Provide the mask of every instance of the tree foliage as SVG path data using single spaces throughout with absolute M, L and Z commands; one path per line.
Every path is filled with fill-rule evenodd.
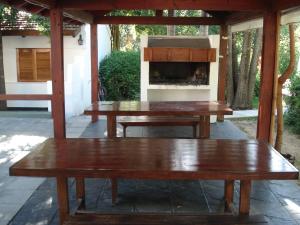
M 106 90 L 106 100 L 138 100 L 140 91 L 140 53 L 131 51 L 129 52 L 114 51 L 111 55 L 107 56 L 100 64 L 100 76 L 102 83 Z

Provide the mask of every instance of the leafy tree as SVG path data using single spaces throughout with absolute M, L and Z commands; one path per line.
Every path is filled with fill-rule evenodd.
M 100 64 L 100 76 L 102 83 L 106 90 L 106 100 L 138 100 L 140 91 L 140 52 L 127 51 L 129 52 L 114 51 L 111 55 L 107 56 Z

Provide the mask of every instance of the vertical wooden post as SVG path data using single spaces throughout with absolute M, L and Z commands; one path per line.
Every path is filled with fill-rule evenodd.
M 78 208 L 80 209 L 84 209 L 85 207 L 85 182 L 84 178 L 77 178 L 75 179 L 76 181 L 76 196 L 77 200 L 80 204 Z
M 263 140 L 271 143 L 272 141 L 275 116 L 276 98 L 277 81 L 278 71 L 277 67 L 278 63 L 278 46 L 280 30 L 280 12 L 265 12 L 264 16 L 263 31 L 263 41 L 262 58 L 261 81 L 259 104 L 259 109 L 257 131 L 257 139 Z
M 52 102 L 52 112 L 54 124 L 54 137 L 61 139 L 66 138 L 65 119 L 65 110 L 64 87 L 64 70 L 63 47 L 63 19 L 62 8 L 57 7 L 50 9 L 51 41 L 51 62 L 52 84 L 53 95 Z
M 219 62 L 219 68 L 218 87 L 218 101 L 225 101 L 226 80 L 227 74 L 227 60 L 228 40 L 228 26 L 226 25 L 221 25 L 220 30 L 220 37 Z M 224 115 L 219 115 L 218 114 L 217 119 L 219 122 L 223 122 L 224 120 Z
M 97 24 L 91 24 L 91 35 L 90 33 L 91 39 L 91 102 L 94 103 L 98 101 L 99 85 L 98 78 L 99 74 L 98 67 L 98 39 L 97 28 Z M 92 122 L 94 122 L 98 121 L 98 116 L 96 115 L 92 115 Z

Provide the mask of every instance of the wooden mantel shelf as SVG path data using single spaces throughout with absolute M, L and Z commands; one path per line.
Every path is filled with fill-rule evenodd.
M 148 48 L 144 48 L 144 61 L 155 62 L 216 62 L 216 49 L 214 48 L 205 49 L 201 48 L 181 48 L 159 47 L 150 47 Z

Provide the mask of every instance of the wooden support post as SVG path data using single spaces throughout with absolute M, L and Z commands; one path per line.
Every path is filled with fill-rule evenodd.
M 250 202 L 251 186 L 251 180 L 241 180 L 240 183 L 240 197 L 239 210 L 239 214 L 242 215 L 249 215 L 250 206 Z
M 78 209 L 84 209 L 85 207 L 85 183 L 84 178 L 78 178 L 74 179 L 76 180 L 76 197 L 80 205 L 79 205 Z
M 219 63 L 219 68 L 218 87 L 218 101 L 224 101 L 226 100 L 225 95 L 226 86 L 227 68 L 227 60 L 228 40 L 228 26 L 226 25 L 221 25 L 220 34 L 220 38 Z M 224 120 L 224 115 L 219 115 L 218 114 L 217 119 L 219 122 L 223 122 Z
M 265 12 L 264 17 L 263 40 L 262 58 L 261 81 L 259 104 L 259 109 L 257 131 L 257 139 L 266 141 L 271 143 L 273 138 L 274 123 L 275 117 L 276 97 L 277 81 L 278 71 L 277 67 L 278 63 L 278 46 L 280 30 L 280 12 Z
M 225 180 L 224 194 L 225 200 L 225 211 L 227 211 L 227 212 L 231 210 L 231 207 L 233 203 L 234 191 L 234 180 Z
M 92 104 L 98 101 L 99 85 L 98 79 L 99 73 L 99 71 L 98 66 L 99 68 L 98 61 L 98 43 L 97 24 L 91 24 L 91 100 Z M 98 115 L 92 115 L 92 122 L 94 122 L 98 121 Z
M 69 208 L 68 189 L 68 179 L 64 177 L 57 177 L 57 192 L 58 204 L 59 212 L 60 224 L 62 225 L 69 214 Z
M 54 124 L 54 137 L 60 139 L 66 138 L 65 119 L 65 110 L 64 87 L 64 70 L 63 47 L 63 16 L 61 8 L 58 7 L 50 9 L 51 41 L 51 62 L 52 84 L 53 93 L 52 100 L 52 112 Z

